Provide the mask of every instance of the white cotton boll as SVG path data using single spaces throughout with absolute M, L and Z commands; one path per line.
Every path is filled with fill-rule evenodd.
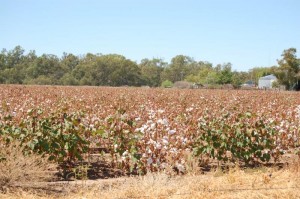
M 178 152 L 176 148 L 171 148 L 170 151 L 170 153 L 175 153 L 176 154 Z
M 141 133 L 145 133 L 146 129 L 147 131 L 148 126 L 145 124 L 141 127 L 136 129 L 136 131 L 140 131 Z
M 279 150 L 279 151 L 284 154 L 286 153 L 286 151 L 282 149 Z
M 164 118 L 165 119 L 159 119 L 158 118 L 157 123 L 160 124 L 167 126 L 168 124 L 168 120 Z
M 150 156 L 147 160 L 147 164 L 149 165 L 153 163 L 153 161 L 151 157 Z
M 280 127 L 283 127 L 284 123 L 284 122 L 283 120 L 280 124 Z
M 162 145 L 160 143 L 156 143 L 155 148 L 157 149 L 161 149 L 162 147 Z
M 163 124 L 163 120 L 162 119 L 158 119 L 157 122 L 159 124 Z
M 148 157 L 146 153 L 143 153 L 142 156 L 142 158 L 147 158 Z
M 127 156 L 128 154 L 128 150 L 127 150 L 123 152 L 122 156 Z
M 172 135 L 176 133 L 176 130 L 170 130 L 168 131 L 169 135 Z
M 264 149 L 263 152 L 264 154 L 268 154 L 269 152 L 269 150 L 268 149 Z
M 153 120 L 147 120 L 146 124 L 150 124 L 153 123 Z
M 163 138 L 162 141 L 163 146 L 164 145 L 168 145 L 169 143 L 167 138 Z
M 140 121 L 141 119 L 142 118 L 139 117 L 135 118 L 135 121 Z
M 152 154 L 152 150 L 150 149 L 148 149 L 147 152 L 148 154 Z
M 295 143 L 296 142 L 298 141 L 298 136 L 294 135 L 293 139 Z
M 297 117 L 300 117 L 300 105 L 298 105 L 296 109 L 295 109 L 297 113 Z
M 180 164 L 177 164 L 176 166 L 179 171 L 181 172 L 185 172 L 185 168 L 184 165 Z
M 156 125 L 157 124 L 153 123 L 150 125 L 150 129 L 153 130 L 155 129 Z
M 152 144 L 152 145 L 157 143 L 153 140 L 151 139 L 146 143 L 148 144 Z
M 169 124 L 167 119 L 164 118 L 163 120 L 163 124 L 166 126 Z
M 159 109 L 158 112 L 159 113 L 164 113 L 164 110 L 163 109 Z
M 276 149 L 277 150 L 281 149 L 281 147 L 279 146 L 277 146 Z
M 284 133 L 285 132 L 282 128 L 281 130 L 280 128 L 279 133 Z
M 167 168 L 168 164 L 164 162 L 160 164 L 160 167 L 163 169 Z
M 145 133 L 145 128 L 141 127 L 139 128 L 138 128 L 134 131 L 137 132 Z
M 182 144 L 185 145 L 187 143 L 187 139 L 183 139 L 185 140 L 182 140 Z
M 114 146 L 114 149 L 117 149 L 118 145 L 116 143 Z
M 186 111 L 189 112 L 193 110 L 193 108 L 191 107 L 189 108 L 187 108 Z

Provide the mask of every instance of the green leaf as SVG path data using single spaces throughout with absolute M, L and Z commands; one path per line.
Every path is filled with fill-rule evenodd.
M 214 148 L 218 148 L 222 145 L 218 142 L 214 142 L 213 144 Z

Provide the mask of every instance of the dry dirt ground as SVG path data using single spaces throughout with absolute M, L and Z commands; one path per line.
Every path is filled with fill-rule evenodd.
M 12 165 L 5 165 L 10 168 L 17 164 L 24 163 L 22 172 L 17 169 L 11 169 L 10 172 L 22 173 L 22 176 L 17 177 L 13 186 L 0 188 L 0 198 L 7 198 L 42 199 L 46 198 L 55 199 L 69 199 L 82 198 L 82 199 L 95 198 L 113 199 L 134 198 L 226 198 L 300 198 L 300 162 L 297 155 L 290 154 L 283 155 L 282 160 L 279 164 L 272 164 L 255 168 L 240 166 L 217 167 L 215 163 L 209 165 L 209 168 L 195 169 L 184 175 L 167 175 L 163 173 L 150 173 L 144 176 L 125 177 L 117 171 L 115 171 L 103 162 L 98 161 L 97 170 L 93 164 L 93 168 L 99 172 L 91 172 L 88 180 L 58 181 L 47 182 L 45 181 L 41 182 L 37 181 L 33 178 L 29 178 L 33 171 L 39 168 L 33 168 L 30 162 L 35 162 L 35 160 L 29 158 L 10 161 Z M 16 149 L 7 149 L 18 154 Z M 1 167 L 0 171 L 4 172 L 3 167 Z M 24 174 L 25 170 L 29 171 Z M 19 154 L 19 157 L 24 157 Z
M 300 198 L 300 164 L 297 162 L 281 169 L 275 168 L 263 167 L 255 169 L 240 169 L 236 167 L 226 172 L 219 170 L 212 171 L 201 175 L 170 176 L 162 173 L 158 174 L 151 174 L 141 177 L 123 177 L 114 179 L 80 180 L 68 182 L 33 183 L 23 184 L 22 187 L 11 190 L 7 189 L 5 194 L 0 194 L 0 198 L 23 198 L 27 199 L 42 198 L 51 198 L 56 199 L 65 198 L 69 199 L 80 198 L 86 199 L 91 198 L 119 199 L 124 198 L 210 198 L 294 198 Z

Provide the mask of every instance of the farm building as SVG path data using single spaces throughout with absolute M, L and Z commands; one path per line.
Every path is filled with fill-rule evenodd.
M 273 75 L 266 75 L 268 76 L 261 77 L 258 82 L 258 88 L 263 89 L 268 89 L 272 88 L 272 83 L 275 81 L 277 81 L 277 78 Z

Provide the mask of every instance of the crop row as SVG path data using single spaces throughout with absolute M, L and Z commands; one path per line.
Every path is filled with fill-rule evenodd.
M 189 158 L 198 159 L 200 164 L 213 159 L 224 162 L 229 161 L 233 162 L 242 161 L 248 163 L 257 164 L 267 162 L 271 160 L 278 161 L 283 153 L 293 151 L 298 147 L 300 128 L 299 122 L 300 116 L 300 97 L 298 93 L 286 92 L 203 90 L 192 90 L 125 88 L 85 87 L 1 86 L 0 132 L 2 144 L 17 139 L 26 146 L 26 152 L 35 152 L 48 155 L 51 160 L 61 163 L 66 162 L 72 163 L 83 158 L 88 153 L 90 148 L 100 147 L 106 149 L 110 156 L 109 160 L 112 166 L 130 173 L 142 173 L 176 168 L 179 172 L 184 172 L 189 169 Z

